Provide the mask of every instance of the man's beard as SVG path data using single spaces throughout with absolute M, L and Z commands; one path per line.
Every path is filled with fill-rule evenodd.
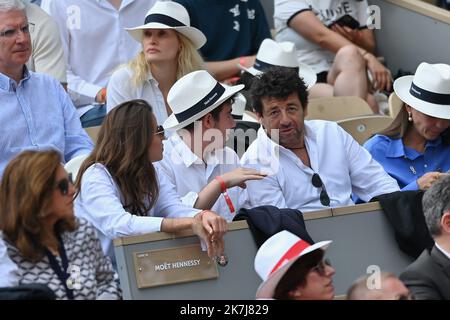
M 300 141 L 300 140 L 303 135 L 303 130 L 297 129 L 299 128 L 294 128 L 294 133 L 288 136 L 283 137 L 281 134 L 279 137 L 279 144 L 284 147 L 287 148 L 291 147 L 292 148 L 297 147 L 297 145 Z

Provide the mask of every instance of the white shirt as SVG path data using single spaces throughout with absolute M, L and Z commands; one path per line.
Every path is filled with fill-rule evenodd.
M 215 177 L 231 171 L 237 168 L 241 167 L 237 154 L 231 149 L 227 147 L 208 154 L 205 160 L 206 164 L 195 154 L 191 150 L 175 132 L 169 139 L 164 141 L 164 153 L 163 160 L 155 164 L 167 177 L 175 187 L 184 204 L 193 207 L 198 197 L 198 193 L 209 183 L 215 179 Z M 228 188 L 227 192 L 236 211 L 232 214 L 222 194 L 211 209 L 219 214 L 228 221 L 232 221 L 238 210 L 243 207 L 249 207 L 247 191 L 239 187 Z
M 168 117 L 167 111 L 163 95 L 160 89 L 157 80 L 155 80 L 150 72 L 148 76 L 148 80 L 136 86 L 132 83 L 131 79 L 133 75 L 133 71 L 126 66 L 115 71 L 112 75 L 107 88 L 107 112 L 110 112 L 113 108 L 121 103 L 134 99 L 141 99 L 145 100 L 150 104 L 155 115 L 158 124 L 162 124 Z
M 448 252 L 440 246 L 439 246 L 437 242 L 435 242 L 435 246 L 449 259 L 450 259 L 450 253 Z
M 52 1 L 53 0 L 42 0 L 40 5 L 41 7 L 44 11 L 49 12 L 50 10 L 50 5 Z
M 77 216 L 85 219 L 92 223 L 99 232 L 99 236 L 103 250 L 114 261 L 114 253 L 112 240 L 119 237 L 143 234 L 160 231 L 161 225 L 163 218 L 192 217 L 200 211 L 182 205 L 171 183 L 162 174 L 158 175 L 159 197 L 154 205 L 147 214 L 149 216 L 137 216 L 126 211 L 123 207 L 123 197 L 115 181 L 103 164 L 96 163 L 88 168 L 83 175 L 81 184 L 80 193 L 75 200 L 75 212 Z
M 41 73 L 45 73 L 55 78 L 61 83 L 67 83 L 66 74 L 66 63 L 60 37 L 58 27 L 51 17 L 43 10 L 38 6 L 34 4 L 26 4 L 26 13 L 28 22 L 32 24 L 30 28 L 30 34 L 32 42 L 32 53 L 27 64 L 29 70 Z
M 312 185 L 312 177 L 314 173 L 318 173 L 331 200 L 330 207 L 346 206 L 354 204 L 351 198 L 353 192 L 363 200 L 368 201 L 374 197 L 383 194 L 400 190 L 395 179 L 390 177 L 365 149 L 358 144 L 352 137 L 334 122 L 318 120 L 304 121 L 305 129 L 305 143 L 310 159 L 311 168 L 304 165 L 300 159 L 291 151 L 273 142 L 261 127 L 258 131 L 258 137 L 251 145 L 241 159 L 242 166 L 253 167 L 264 172 L 268 172 L 269 176 L 262 180 L 247 182 L 248 193 L 252 205 L 272 205 L 282 208 L 298 209 L 304 212 L 327 208 L 320 203 L 320 196 L 321 188 L 317 188 Z
M 156 0 L 123 0 L 120 9 L 116 10 L 107 0 L 59 0 L 49 3 L 49 13 L 54 18 L 60 29 L 62 43 L 67 63 L 67 72 L 68 90 L 77 108 L 94 103 L 95 97 L 101 88 L 107 86 L 108 80 L 115 68 L 135 57 L 141 48 L 141 44 L 133 39 L 124 28 L 143 24 L 146 13 Z M 91 107 L 78 110 L 80 115 Z
M 11 260 L 7 252 L 7 249 L 3 241 L 1 230 L 0 233 L 0 287 L 10 287 L 18 285 L 19 279 L 18 272 L 18 268 L 16 264 Z
M 313 12 L 324 25 L 328 25 L 332 22 L 347 14 L 353 17 L 359 22 L 361 27 L 365 27 L 367 24 L 368 14 L 367 10 L 368 6 L 367 0 L 358 1 L 352 0 L 275 0 L 274 7 L 274 26 L 276 30 L 276 36 L 275 38 L 277 42 L 288 41 L 294 42 L 296 46 L 298 60 L 310 66 L 318 73 L 329 70 L 334 60 L 335 54 L 306 39 L 287 25 L 291 18 L 300 13 L 308 10 Z

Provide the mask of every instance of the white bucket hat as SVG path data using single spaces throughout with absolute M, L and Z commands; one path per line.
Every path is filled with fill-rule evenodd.
M 430 64 L 423 62 L 417 68 L 415 75 L 404 76 L 397 79 L 394 83 L 394 91 L 401 100 L 415 109 L 427 115 L 438 118 L 445 119 L 450 119 L 450 65 L 444 64 Z
M 256 294 L 256 299 L 266 299 L 273 298 L 276 286 L 283 276 L 296 260 L 302 256 L 315 250 L 320 249 L 326 250 L 333 241 L 322 241 L 311 245 L 297 236 L 288 231 L 284 230 L 272 236 L 263 243 L 256 254 L 254 265 L 255 269 L 259 276 L 263 279 L 263 283 L 259 287 Z
M 283 67 L 297 69 L 300 77 L 303 79 L 308 89 L 312 87 L 317 82 L 317 76 L 314 70 L 310 66 L 298 62 L 294 43 L 290 42 L 276 42 L 273 40 L 268 38 L 263 40 L 259 48 L 254 65 L 250 68 L 247 68 L 239 64 L 239 67 L 243 70 L 255 76 L 264 73 L 269 67 Z
M 143 25 L 133 28 L 125 28 L 136 41 L 141 42 L 144 29 L 173 29 L 190 39 L 196 48 L 198 49 L 206 43 L 206 37 L 201 31 L 194 27 L 190 27 L 190 20 L 188 12 L 181 4 L 170 1 L 157 1 L 147 14 Z
M 190 124 L 199 119 L 219 106 L 225 101 L 243 89 L 245 85 L 225 86 L 216 81 L 206 70 L 198 70 L 190 73 L 182 77 L 173 85 L 168 94 L 167 101 L 173 112 L 164 123 L 163 126 L 166 130 L 178 130 Z

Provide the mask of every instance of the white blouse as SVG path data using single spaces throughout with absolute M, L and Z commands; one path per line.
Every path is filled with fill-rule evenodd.
M 10 259 L 7 253 L 7 249 L 3 240 L 2 236 L 2 232 L 0 230 L 0 287 L 10 287 L 18 285 L 19 280 L 18 269 L 17 265 Z
M 138 216 L 125 210 L 123 206 L 123 197 L 116 183 L 106 167 L 101 164 L 97 163 L 88 168 L 84 173 L 82 178 L 80 192 L 75 201 L 75 214 L 91 222 L 98 231 L 103 250 L 114 261 L 114 251 L 112 240 L 119 237 L 143 234 L 160 231 L 161 225 L 163 218 L 193 217 L 200 211 L 183 205 L 176 193 L 172 184 L 162 175 L 158 174 L 159 196 L 154 206 L 147 212 L 147 216 Z
M 128 67 L 122 67 L 113 73 L 108 84 L 107 91 L 107 112 L 110 112 L 113 108 L 122 103 L 134 99 L 142 99 L 147 101 L 151 106 L 157 120 L 157 123 L 161 125 L 168 117 L 167 111 L 163 95 L 160 89 L 157 80 L 153 78 L 151 73 L 148 74 L 148 79 L 137 86 L 133 85 L 131 79 L 134 72 Z

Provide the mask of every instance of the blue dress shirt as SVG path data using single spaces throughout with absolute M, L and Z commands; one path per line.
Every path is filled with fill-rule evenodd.
M 0 72 L 0 178 L 8 162 L 23 150 L 36 150 L 55 149 L 61 153 L 63 157 L 62 161 L 66 162 L 75 156 L 88 153 L 94 148 L 92 142 L 82 127 L 74 106 L 69 97 L 58 81 L 47 75 L 31 72 L 25 68 L 23 78 L 18 84 L 13 80 Z
M 450 169 L 450 146 L 444 146 L 441 137 L 435 140 L 427 142 L 425 146 L 425 152 L 421 153 L 404 145 L 402 139 L 392 139 L 383 135 L 375 135 L 363 145 L 372 155 L 375 160 L 378 161 L 391 176 L 396 179 L 399 185 L 402 190 L 419 190 L 417 179 L 426 173 L 435 171 L 446 172 Z

